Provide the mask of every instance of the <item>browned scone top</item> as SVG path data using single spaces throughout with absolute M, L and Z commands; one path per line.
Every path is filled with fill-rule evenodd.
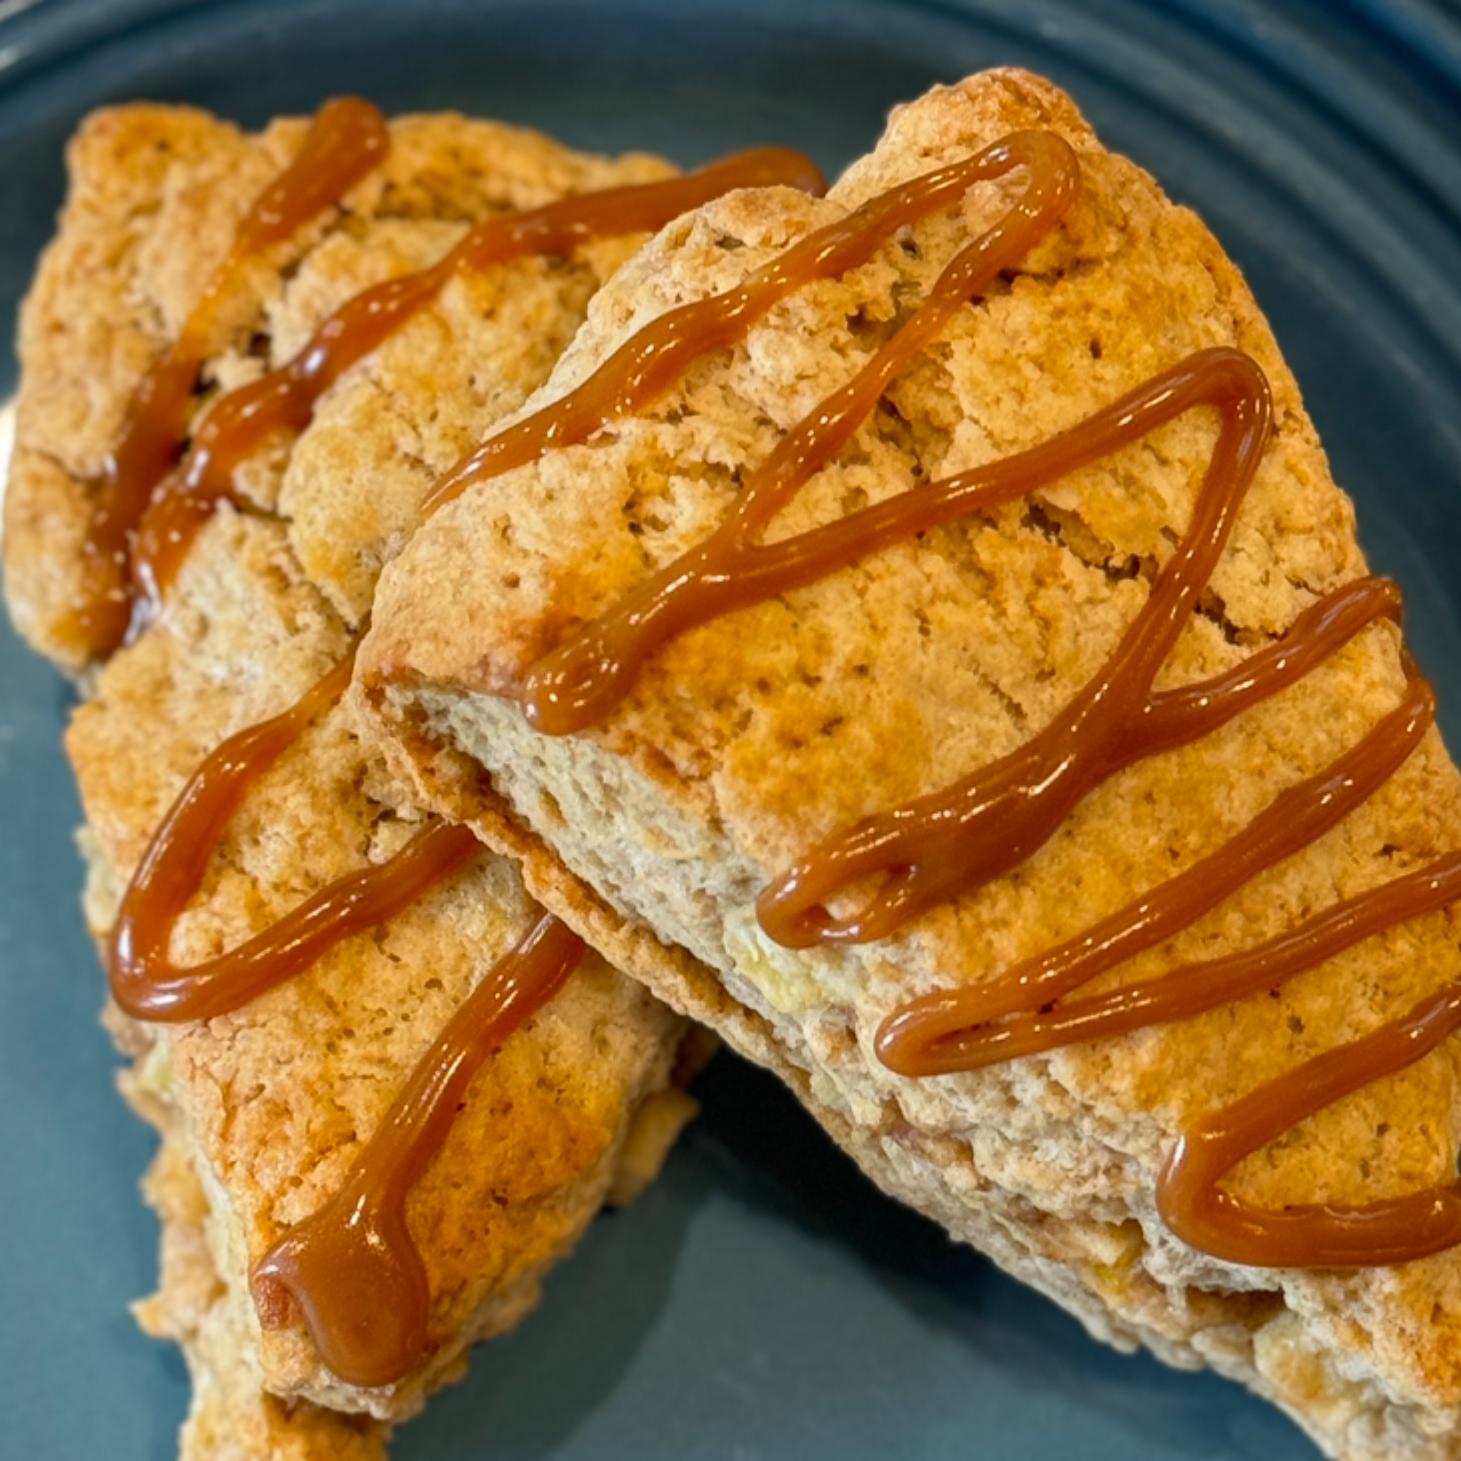
M 306 119 L 284 119 L 253 135 L 199 110 L 137 104 L 88 116 L 68 147 L 69 197 L 21 314 L 18 345 L 22 368 L 3 540 L 6 595 L 17 626 L 30 642 L 68 668 L 81 668 L 84 656 L 59 630 L 80 592 L 82 544 L 95 491 L 136 383 L 177 336 L 233 242 L 236 227 L 255 199 L 288 166 L 306 134 Z M 253 506 L 282 515 L 301 564 L 352 620 L 368 608 L 375 572 L 413 526 L 419 495 L 482 430 L 538 384 L 572 334 L 589 294 L 633 245 L 612 239 L 585 249 L 577 262 L 530 260 L 451 281 L 438 303 L 344 382 L 301 450 L 282 472 L 284 453 L 241 485 Z M 538 133 L 450 113 L 396 118 L 385 157 L 340 201 L 245 267 L 216 314 L 196 406 L 288 359 L 330 311 L 370 284 L 433 263 L 476 222 L 578 193 L 668 176 L 668 164 L 646 154 L 613 159 L 570 151 Z M 480 364 L 462 368 L 453 353 L 463 348 Z M 352 420 L 370 421 L 367 434 L 351 429 Z
M 859 269 L 795 291 L 739 342 L 704 356 L 651 407 L 467 492 L 439 511 L 383 576 L 357 676 L 426 794 L 526 854 L 534 891 L 654 989 L 780 1072 L 876 1179 L 1071 1308 L 1099 1336 L 1227 1372 L 1280 1403 L 1337 1458 L 1461 1457 L 1461 1258 L 1455 1250 L 1395 1267 L 1325 1271 L 1239 1266 L 1187 1248 L 1162 1223 L 1153 1197 L 1161 1164 L 1186 1125 L 1302 1061 L 1396 1017 L 1461 972 L 1456 913 L 1437 911 L 1369 939 L 1285 984 L 1173 1024 L 959 1074 L 917 1080 L 892 1074 L 873 1049 L 881 1022 L 918 994 L 982 981 L 1086 928 L 1226 843 L 1279 794 L 1357 743 L 1400 699 L 1405 677 L 1395 625 L 1377 622 L 1296 684 L 1199 740 L 1122 769 L 1084 797 L 1033 857 L 877 943 L 791 951 L 762 933 L 753 903 L 768 883 L 839 826 L 949 784 L 1027 741 L 1097 672 L 1140 607 L 1186 525 L 1216 434 L 1214 412 L 1198 408 L 1026 500 L 983 511 L 687 632 L 653 654 L 625 700 L 595 727 L 556 739 L 531 731 L 514 696 L 534 660 L 713 530 L 757 464 L 909 315 L 955 250 L 1000 218 L 1023 187 L 1018 171 L 894 237 Z M 603 290 L 535 406 L 563 395 L 639 327 L 673 306 L 735 285 L 802 235 L 881 191 L 1025 128 L 1055 129 L 1078 150 L 1082 192 L 1060 227 L 960 313 L 887 391 L 870 421 L 774 522 L 768 541 L 1043 441 L 1202 347 L 1236 346 L 1257 360 L 1271 383 L 1275 428 L 1220 564 L 1156 681 L 1159 690 L 1218 674 L 1276 640 L 1319 595 L 1364 573 L 1349 501 L 1336 487 L 1292 379 L 1247 288 L 1202 223 L 1131 163 L 1102 149 L 1067 98 L 1039 78 L 1005 70 L 937 90 L 894 114 L 883 141 L 819 203 L 778 191 L 734 195 L 675 222 Z M 1315 911 L 1461 846 L 1457 776 L 1433 732 L 1384 788 L 1313 844 L 1247 883 L 1182 933 L 1106 976 L 1104 988 L 1262 941 Z M 1226 1182 L 1254 1203 L 1365 1202 L 1454 1177 L 1457 1048 L 1453 1040 L 1406 1071 L 1340 1100 L 1243 1163 Z M 476 797 L 485 766 L 511 809 Z
M 412 1413 L 435 1385 L 459 1372 L 466 1344 L 510 1327 L 535 1300 L 540 1280 L 604 1200 L 631 1124 L 666 1083 L 682 1026 L 640 987 L 591 957 L 562 993 L 481 1071 L 440 1155 L 410 1194 L 406 1216 L 433 1294 L 428 1360 L 394 1385 L 365 1389 L 340 1382 L 321 1361 L 302 1326 L 260 1330 L 248 1290 L 248 1273 L 288 1228 L 314 1213 L 335 1193 L 412 1069 L 472 987 L 536 917 L 512 862 L 486 855 L 385 924 L 340 943 L 307 972 L 228 1015 L 171 1026 L 113 1018 L 113 1029 L 138 1060 L 130 1083 L 144 1113 L 174 1127 L 210 1198 L 209 1242 L 266 1390 L 394 1420 Z M 201 536 L 174 591 L 166 617 L 97 676 L 95 698 L 78 709 L 67 740 L 88 815 L 89 921 L 100 937 L 111 927 L 119 888 L 174 794 L 216 741 L 286 705 L 327 669 L 345 640 L 316 589 L 301 580 L 275 525 L 228 514 Z M 173 935 L 172 958 L 186 968 L 262 931 L 331 880 L 393 854 L 420 827 L 424 816 L 379 769 L 343 707 L 316 724 L 245 802 L 213 858 L 203 887 Z
M 646 1181 L 687 1112 L 688 1100 L 669 1084 L 684 1021 L 592 954 L 563 993 L 511 1037 L 474 1082 L 441 1153 L 407 1197 L 406 1225 L 424 1260 L 431 1298 L 425 1359 L 395 1384 L 347 1385 L 326 1369 L 296 1314 L 284 1327 L 260 1329 L 248 1274 L 273 1243 L 330 1198 L 449 1015 L 538 916 L 512 863 L 485 853 L 391 921 L 339 944 L 308 972 L 228 1015 L 167 1026 L 111 1015 L 114 1034 L 137 1062 L 125 1081 L 129 1097 L 166 1134 L 167 1157 L 148 1191 L 164 1222 L 164 1280 L 144 1323 L 182 1343 L 196 1381 L 184 1455 L 323 1458 L 378 1456 L 388 1424 L 413 1413 L 434 1386 L 461 1373 L 470 1341 L 507 1329 L 535 1302 L 542 1279 L 608 1195 Z M 301 434 L 281 433 L 238 474 L 240 506 L 221 505 L 194 541 L 159 619 L 88 678 L 67 739 L 87 816 L 88 922 L 103 939 L 151 834 L 188 778 L 222 738 L 285 709 L 349 649 L 380 566 L 417 523 L 422 492 L 463 450 L 542 381 L 602 279 L 636 243 L 626 239 L 453 278 L 437 300 L 334 384 Z M 231 242 L 237 220 L 300 146 L 304 122 L 279 122 L 255 138 L 193 110 L 135 106 L 94 115 L 70 148 L 71 196 L 23 314 L 18 442 L 6 504 L 6 589 L 15 619 L 38 646 L 75 669 L 74 646 L 52 634 L 77 592 L 79 543 L 94 486 L 138 379 L 173 338 Z M 256 266 L 220 315 L 199 384 L 198 408 L 291 356 L 330 312 L 369 284 L 436 262 L 477 220 L 578 192 L 668 175 L 668 165 L 652 158 L 593 159 L 508 127 L 440 115 L 394 122 L 387 160 L 324 217 Z M 361 741 L 350 708 L 336 707 L 274 766 L 234 819 L 172 941 L 171 958 L 185 967 L 237 946 L 340 875 L 390 856 L 426 818 Z

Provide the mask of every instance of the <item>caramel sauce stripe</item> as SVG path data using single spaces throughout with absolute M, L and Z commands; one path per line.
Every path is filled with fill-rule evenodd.
M 251 1286 L 263 1325 L 278 1328 L 297 1314 L 304 1320 L 330 1370 L 349 1383 L 365 1386 L 388 1384 L 426 1358 L 431 1296 L 424 1264 L 406 1226 L 406 1197 L 441 1147 L 474 1076 L 489 1056 L 565 984 L 581 958 L 584 944 L 557 919 L 545 914 L 482 979 L 423 1056 L 334 1196 L 308 1218 L 292 1227 L 255 1266 Z
M 820 186 L 820 177 L 805 158 L 784 149 L 762 148 L 730 156 L 678 177 L 566 198 L 530 211 L 489 219 L 475 226 L 434 266 L 366 289 L 329 317 L 291 360 L 222 398 L 209 412 L 181 464 L 165 478 L 142 517 L 132 555 L 132 633 L 153 619 L 196 534 L 221 500 L 234 500 L 234 470 L 276 430 L 302 431 L 310 422 L 316 402 L 341 374 L 438 297 L 452 277 L 535 256 L 566 255 L 591 240 L 652 231 L 679 214 L 734 187 L 786 184 L 811 189 Z
M 1295 853 L 1335 826 L 1370 795 L 1375 785 L 1401 767 L 1434 721 L 1434 695 L 1426 681 L 1413 675 L 1405 699 L 1356 744 L 1323 771 L 1283 791 L 1222 847 L 1077 935 L 983 983 L 933 993 L 908 1002 L 887 1018 L 877 1036 L 878 1055 L 890 1068 L 907 1075 L 946 1074 L 987 1064 L 983 1051 L 1000 1037 L 1002 1022 L 1037 1013 L 1103 973 L 1174 937 L 1258 874 Z M 1374 920 L 1385 885 L 1353 900 L 1347 910 L 1348 944 L 1379 930 Z M 1288 973 L 1314 964 L 1321 923 L 1316 920 L 1306 936 L 1290 935 L 1286 957 L 1309 956 Z M 1169 1018 L 1179 1018 L 1203 1007 L 1204 993 L 1193 983 L 1183 1004 L 1171 1003 Z M 1058 1019 L 1066 1010 L 1058 1005 L 1051 1013 Z
M 571 393 L 482 442 L 434 487 L 425 502 L 433 511 L 474 485 L 538 459 L 551 448 L 582 443 L 610 421 L 645 409 L 667 390 L 698 357 L 739 340 L 782 299 L 814 280 L 831 278 L 863 264 L 906 223 L 957 202 L 977 180 L 998 178 L 1035 158 L 1049 158 L 1049 170 L 1039 170 L 1007 227 L 1034 242 L 1036 215 L 1058 214 L 1069 201 L 1062 190 L 1075 187 L 1079 170 L 1069 146 L 1049 133 L 1017 133 L 968 159 L 937 170 L 869 201 L 845 218 L 809 233 L 734 289 L 672 309 L 632 337 Z M 557 707 L 548 693 L 533 696 L 530 715 L 550 718 Z M 815 430 L 804 443 L 814 453 L 821 449 Z
M 1461 1183 L 1454 1181 L 1368 1204 L 1295 1203 L 1279 1208 L 1260 1208 L 1220 1188 L 1220 1180 L 1237 1163 L 1310 1116 L 1372 1080 L 1408 1066 L 1430 1052 L 1461 1025 L 1461 982 L 1454 982 L 1417 1003 L 1405 1016 L 1345 1045 L 1326 1052 L 1269 1081 L 1236 1102 L 1198 1119 L 1182 1136 L 1166 1162 L 1158 1186 L 1158 1208 L 1169 1227 L 1193 1247 L 1254 1266 L 1341 1267 L 1398 1264 L 1461 1243 Z M 1455 854 L 1434 871 L 1449 898 L 1457 895 Z
M 462 866 L 477 850 L 476 840 L 466 828 L 431 822 L 387 862 L 358 870 L 332 882 L 267 929 L 233 950 L 185 970 L 174 965 L 168 951 L 176 923 L 201 883 L 211 857 L 233 814 L 255 783 L 346 690 L 354 664 L 352 652 L 285 712 L 224 740 L 192 776 L 154 836 L 123 897 L 110 941 L 108 967 L 112 995 L 123 1011 L 138 1019 L 173 1022 L 211 1018 L 235 1009 L 308 967 L 333 944 L 386 920 L 410 905 L 422 892 Z
M 119 444 L 109 457 L 96 495 L 83 548 L 85 571 L 83 599 L 66 631 L 93 655 L 104 657 L 120 646 L 128 632 L 133 616 L 132 540 L 156 487 L 174 467 L 183 442 L 193 394 L 218 309 L 245 265 L 294 233 L 303 223 L 333 205 L 383 159 L 389 144 L 385 122 L 377 108 L 356 98 L 329 101 L 318 113 L 293 163 L 255 200 L 237 228 L 233 244 L 173 344 L 143 378 L 128 407 Z
M 1250 358 L 1229 350 L 1210 350 L 1191 357 L 1047 444 L 894 500 L 904 511 L 887 514 L 898 538 L 907 538 L 957 514 L 1026 494 L 1106 455 L 1205 400 L 1222 412 L 1222 430 L 1188 530 L 1102 672 L 1093 678 L 1043 730 L 1016 751 L 947 789 L 869 818 L 826 840 L 768 887 L 757 904 L 761 924 L 769 935 L 790 948 L 837 942 L 861 943 L 888 936 L 915 916 L 1011 869 L 1046 841 L 1085 793 L 1120 768 L 1152 753 L 1147 716 L 1152 681 L 1190 616 L 1203 582 L 1215 566 L 1262 452 L 1270 424 L 1266 385 Z M 1179 718 L 1170 703 L 1157 725 L 1169 741 L 1191 740 L 1237 713 L 1238 704 L 1211 694 Z M 838 920 L 825 911 L 823 900 L 877 873 L 887 877 L 857 916 Z M 814 538 L 805 544 L 809 570 L 816 563 Z

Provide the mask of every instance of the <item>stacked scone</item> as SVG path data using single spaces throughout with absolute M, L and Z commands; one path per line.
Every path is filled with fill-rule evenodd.
M 94 118 L 73 148 L 74 193 L 25 315 L 20 439 L 6 517 L 7 587 L 18 623 L 87 686 L 68 742 L 87 804 L 91 922 L 109 950 L 132 1096 L 165 1137 L 149 1188 L 165 1224 L 163 1287 L 143 1319 L 185 1343 L 198 1391 L 183 1449 L 197 1455 L 367 1455 L 477 1337 L 511 1324 L 624 1165 L 647 1174 L 686 1110 L 671 1075 L 687 1014 L 779 1073 L 873 1178 L 1068 1307 L 1103 1339 L 1228 1373 L 1284 1406 L 1335 1458 L 1461 1458 L 1461 1201 L 1455 1186 L 1461 787 L 1432 727 L 1433 697 L 1402 649 L 1394 586 L 1370 577 L 1294 384 L 1242 280 L 1200 223 L 1095 139 L 1067 97 L 1025 73 L 993 72 L 913 102 L 824 199 L 785 158 L 667 223 L 632 209 L 613 240 L 545 223 L 519 259 L 456 271 L 394 330 L 328 370 L 352 297 L 437 262 L 477 219 L 666 173 L 654 160 L 592 161 L 506 129 L 442 118 L 400 121 L 358 174 L 281 229 L 253 204 L 310 144 L 296 122 L 251 139 L 194 113 L 137 109 Z M 290 1246 L 396 1132 L 424 1059 L 486 991 L 505 1010 L 524 988 L 546 1002 L 490 1053 L 404 1208 L 430 1297 L 409 1364 L 384 1380 L 336 1363 Z M 189 971 L 267 929 L 359 867 L 384 867 L 426 838 L 452 849 L 448 869 L 400 906 L 237 1007 L 193 1006 Z M 186 836 L 147 845 L 201 762 L 298 701 L 305 723 L 230 815 L 149 975 L 135 888 L 167 885 Z M 100 523 L 142 381 L 187 343 L 186 455 L 165 494 L 181 513 L 139 533 L 118 589 Z M 209 433 L 214 411 L 291 360 L 319 389 L 233 460 Z M 549 979 L 493 972 L 528 930 L 602 954 Z M 107 602 L 131 619 L 130 643 L 94 668 Z M 468 825 L 493 853 L 474 858 L 432 816 Z
M 873 1178 L 1065 1305 L 1100 1337 L 1234 1376 L 1284 1407 L 1336 1458 L 1461 1457 L 1461 1218 L 1455 1181 L 1461 787 L 1433 728 L 1431 696 L 1400 645 L 1393 586 L 1366 577 L 1352 522 L 1282 359 L 1247 289 L 1208 232 L 1134 165 L 1102 149 L 1068 99 L 1036 78 L 1004 71 L 939 90 L 897 112 L 880 144 L 820 201 L 781 189 L 733 194 L 675 221 L 610 281 L 545 387 L 437 493 L 437 512 L 383 576 L 356 680 L 424 797 L 525 860 L 533 892 L 611 958 L 784 1078 Z M 660 361 L 648 385 L 624 362 Z
M 151 623 L 136 594 L 131 641 L 113 651 L 98 633 L 96 518 L 147 383 L 182 340 L 195 352 L 182 424 L 196 454 L 202 423 L 241 389 L 283 369 L 362 290 L 434 266 L 479 223 L 670 178 L 669 165 L 645 155 L 610 160 L 573 153 L 538 135 L 454 116 L 404 118 L 387 127 L 366 107 L 277 124 L 255 137 L 194 110 L 132 106 L 92 116 L 71 145 L 69 201 L 23 313 L 17 443 L 6 503 L 6 589 L 14 618 L 30 640 L 81 679 L 84 694 L 67 739 L 86 810 L 87 919 L 104 945 L 151 838 L 187 781 L 226 738 L 286 710 L 346 656 L 366 616 L 377 571 L 410 534 L 433 480 L 543 380 L 606 276 L 643 238 L 643 231 L 454 272 L 441 289 L 324 389 L 303 420 L 269 432 L 231 476 L 231 494 L 209 505 Z M 132 1062 L 123 1089 L 163 1137 L 146 1189 L 163 1222 L 161 1287 L 139 1310 L 144 1327 L 182 1344 L 195 1384 L 183 1455 L 250 1458 L 378 1456 L 391 1423 L 417 1411 L 429 1389 L 460 1372 L 468 1343 L 511 1326 L 534 1303 L 543 1276 L 605 1200 L 647 1181 L 690 1107 L 673 1079 L 685 1022 L 591 954 L 560 993 L 510 1035 L 467 1088 L 441 1148 L 405 1197 L 404 1224 L 430 1290 L 424 1332 L 392 1374 L 342 1377 L 323 1360 L 297 1294 L 250 1283 L 266 1253 L 334 1197 L 450 1018 L 540 916 L 511 861 L 482 852 L 462 858 L 402 910 L 327 948 L 298 976 L 213 1014 L 111 1008 L 109 1022 Z M 245 943 L 342 877 L 387 862 L 431 822 L 362 740 L 350 706 L 324 707 L 246 796 L 216 843 L 166 949 L 185 972 Z M 339 197 L 309 195 L 247 256 L 237 240 L 281 201 L 280 179 L 318 147 L 348 154 Z

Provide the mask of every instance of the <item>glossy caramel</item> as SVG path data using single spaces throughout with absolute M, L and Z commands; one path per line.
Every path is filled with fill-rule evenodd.
M 627 186 L 566 198 L 530 211 L 493 218 L 474 226 L 452 250 L 430 268 L 386 281 L 355 296 L 326 320 L 292 360 L 224 396 L 205 417 L 180 466 L 162 482 L 142 517 L 132 551 L 131 591 L 134 626 L 154 617 L 193 540 L 221 500 L 234 500 L 233 472 L 277 431 L 301 432 L 310 422 L 317 400 L 345 370 L 374 349 L 438 296 L 452 277 L 528 257 L 567 254 L 591 240 L 651 231 L 682 212 L 731 188 L 782 184 L 813 189 L 821 186 L 820 176 L 804 156 L 784 149 L 764 148 L 732 155 L 689 173 L 653 183 Z
M 385 921 L 412 904 L 421 893 L 461 867 L 478 851 L 477 841 L 465 827 L 432 821 L 387 862 L 352 872 L 321 889 L 300 906 L 239 947 L 184 970 L 173 963 L 168 949 L 175 924 L 199 887 L 230 819 L 251 788 L 312 723 L 332 707 L 349 684 L 354 653 L 343 659 L 288 710 L 222 741 L 193 775 L 154 834 L 124 896 L 110 939 L 108 969 L 113 999 L 136 1019 L 171 1022 L 212 1018 L 235 1009 L 308 967 L 335 943 Z
M 293 163 L 262 192 L 238 225 L 232 247 L 189 316 L 179 336 L 142 379 L 128 407 L 121 440 L 109 458 L 92 509 L 83 550 L 85 581 L 81 600 L 65 633 L 91 656 L 105 657 L 119 647 L 128 633 L 135 594 L 131 570 L 133 539 L 157 485 L 172 471 L 182 447 L 199 372 L 208 350 L 216 315 L 246 265 L 292 235 L 308 220 L 333 204 L 383 159 L 389 142 L 384 120 L 376 107 L 353 97 L 329 101 L 318 113 Z
M 1418 1002 L 1405 1016 L 1295 1067 L 1220 1110 L 1202 1116 L 1185 1131 L 1164 1166 L 1156 1196 L 1165 1221 L 1186 1243 L 1230 1260 L 1258 1266 L 1339 1267 L 1397 1264 L 1461 1243 L 1461 1182 L 1453 1181 L 1365 1204 L 1286 1203 L 1282 1208 L 1262 1208 L 1223 1190 L 1219 1181 L 1236 1164 L 1311 1115 L 1359 1087 L 1409 1065 L 1429 1053 L 1461 1025 L 1461 983 L 1453 983 Z M 1461 890 L 1461 860 L 1454 854 L 1412 880 L 1416 912 L 1455 899 Z
M 464 458 L 428 495 L 427 506 L 434 510 L 472 486 L 539 458 L 548 449 L 582 442 L 610 421 L 643 409 L 669 388 L 696 358 L 737 341 L 780 300 L 809 283 L 859 267 L 904 224 L 957 201 L 976 182 L 1039 160 L 1029 190 L 1005 223 L 990 233 L 986 254 L 968 256 L 967 267 L 976 274 L 989 256 L 1015 257 L 1039 235 L 1045 222 L 1053 222 L 1068 204 L 1078 181 L 1078 166 L 1070 147 L 1051 133 L 1019 133 L 961 163 L 950 165 L 871 200 L 846 218 L 812 232 L 733 289 L 671 310 L 632 336 L 582 384 L 557 401 L 492 436 Z M 523 697 L 533 723 L 560 734 L 598 714 L 585 708 L 576 719 L 552 686 L 533 683 Z M 782 452 L 805 452 L 823 462 L 841 445 L 829 420 L 825 436 L 820 434 L 821 414 L 805 425 L 798 446 L 783 445 Z M 935 312 L 925 318 L 925 342 L 936 333 Z M 609 690 L 586 689 L 598 704 L 608 703 Z M 978 287 L 955 278 L 949 294 Z
M 355 1161 L 338 1191 L 310 1217 L 290 1229 L 254 1267 L 252 1287 L 262 1324 L 276 1328 L 300 1315 L 327 1366 L 344 1381 L 364 1387 L 389 1384 L 427 1358 L 431 1298 L 425 1268 L 407 1225 L 406 1198 L 440 1148 L 482 1062 L 560 989 L 579 963 L 583 942 L 557 919 L 545 914 L 483 978 L 442 1030 Z

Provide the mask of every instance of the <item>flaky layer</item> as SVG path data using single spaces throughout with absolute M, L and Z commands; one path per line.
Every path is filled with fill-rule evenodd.
M 880 944 L 792 953 L 761 933 L 752 904 L 764 886 L 837 826 L 944 786 L 1030 739 L 1108 657 L 1181 535 L 1217 429 L 1198 409 L 1025 501 L 979 513 L 688 633 L 655 654 L 625 701 L 596 729 L 554 740 L 531 731 L 510 694 L 537 656 L 711 531 L 781 435 L 869 358 L 961 245 L 1000 218 L 1023 184 L 1019 175 L 973 188 L 958 207 L 903 231 L 860 269 L 797 291 L 737 344 L 702 359 L 650 409 L 466 494 L 428 526 L 383 577 L 360 680 L 426 795 L 527 856 L 534 890 L 658 992 L 780 1072 L 876 1179 L 1062 1302 L 1104 1338 L 1231 1373 L 1289 1409 L 1332 1456 L 1461 1457 L 1461 1262 L 1454 1251 L 1396 1268 L 1349 1273 L 1248 1269 L 1188 1250 L 1160 1222 L 1153 1195 L 1160 1166 L 1186 1124 L 1282 1070 L 1393 1018 L 1461 972 L 1455 913 L 1441 911 L 1371 939 L 1285 985 L 1177 1024 L 962 1075 L 910 1081 L 881 1066 L 872 1041 L 883 1019 L 911 996 L 987 978 L 1081 930 L 1225 843 L 1284 788 L 1324 768 L 1397 704 L 1405 675 L 1393 626 L 1375 625 L 1297 685 L 1196 743 L 1123 769 L 1085 799 L 1029 861 Z M 1025 127 L 1054 128 L 1079 150 L 1083 193 L 1062 227 L 970 304 L 895 383 L 849 447 L 776 519 L 769 540 L 1047 439 L 1198 348 L 1235 344 L 1258 360 L 1272 384 L 1277 427 L 1219 568 L 1156 683 L 1159 689 L 1218 674 L 1278 637 L 1322 593 L 1363 573 L 1349 502 L 1334 485 L 1296 388 L 1248 291 L 1209 233 L 1132 164 L 1101 149 L 1066 97 L 1032 76 L 999 71 L 935 92 L 896 113 L 881 144 L 820 203 L 776 192 L 732 196 L 671 225 L 605 289 L 536 405 L 564 394 L 640 325 L 679 303 L 733 286 L 800 236 L 882 190 Z M 1185 932 L 1110 976 L 1121 983 L 1265 939 L 1314 911 L 1461 846 L 1457 777 L 1434 734 L 1382 791 L 1312 846 L 1251 881 Z M 1230 1181 L 1253 1202 L 1361 1201 L 1447 1180 L 1454 1168 L 1456 1053 L 1451 1043 L 1405 1072 L 1344 1099 L 1244 1163 Z M 477 794 L 479 767 L 491 772 L 511 812 Z

